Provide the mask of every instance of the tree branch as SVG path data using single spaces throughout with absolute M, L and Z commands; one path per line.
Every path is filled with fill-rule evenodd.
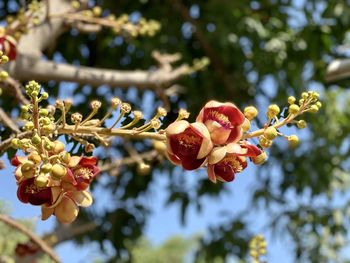
M 1 107 L 0 109 L 0 122 L 2 122 L 2 123 L 13 131 L 17 133 L 20 133 L 20 131 L 18 127 L 14 121 L 8 116 L 6 112 L 5 113 Z
M 38 236 L 21 224 L 13 219 L 5 215 L 0 214 L 0 220 L 9 226 L 21 232 L 25 235 L 33 242 L 46 254 L 50 257 L 53 262 L 59 263 L 60 261 L 58 257 L 51 247 L 50 247 Z
M 189 70 L 189 66 L 185 64 L 174 69 L 167 67 L 163 67 L 153 71 L 136 70 L 132 71 L 108 70 L 110 69 L 95 68 L 59 63 L 37 59 L 31 56 L 22 54 L 17 58 L 15 62 L 8 63 L 7 69 L 10 75 L 21 81 L 35 80 L 41 82 L 46 82 L 51 80 L 58 81 L 62 81 L 75 82 L 81 84 L 87 84 L 95 87 L 105 84 L 111 86 L 125 87 L 136 86 L 140 88 L 155 88 L 165 86 L 169 86 L 181 77 L 188 74 Z
M 344 59 L 340 60 L 338 59 L 333 61 L 328 65 L 327 69 L 325 79 L 327 82 L 331 82 L 341 80 L 350 77 L 350 59 Z

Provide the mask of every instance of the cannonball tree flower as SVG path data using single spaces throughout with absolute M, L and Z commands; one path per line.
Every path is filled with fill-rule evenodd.
M 213 149 L 208 159 L 208 176 L 211 181 L 215 183 L 218 180 L 224 182 L 229 182 L 235 180 L 235 174 L 240 172 L 244 170 L 247 166 L 246 157 L 255 158 L 259 156 L 263 153 L 261 149 L 252 144 L 245 141 L 239 144 L 237 143 L 231 143 L 224 146 L 216 147 Z
M 67 172 L 63 179 L 62 183 L 64 188 L 70 190 L 74 188 L 79 191 L 86 190 L 89 186 L 93 179 L 99 174 L 100 170 L 97 166 L 97 157 L 86 157 L 72 156 L 69 161 L 67 167 Z
M 170 161 L 177 165 L 181 165 L 184 169 L 188 170 L 192 170 L 196 169 L 205 164 L 207 157 L 212 149 L 213 147 L 212 140 L 211 142 L 209 131 L 203 123 L 198 122 L 190 123 L 184 120 L 180 120 L 182 121 L 177 121 L 171 124 L 167 127 L 166 132 L 167 153 L 169 157 Z
M 42 205 L 47 203 L 50 204 L 53 202 L 53 196 L 51 187 L 40 187 L 35 184 L 35 177 L 23 180 L 19 183 L 19 185 L 17 191 L 17 196 L 20 201 L 24 203 L 29 203 L 33 205 Z
M 17 46 L 17 41 L 12 37 L 8 35 L 4 35 L 0 34 L 0 51 L 1 51 L 6 55 L 7 55 L 10 60 L 15 60 L 17 55 L 16 44 Z
M 222 103 L 212 100 L 207 103 L 202 109 L 197 117 L 196 121 L 204 123 L 208 129 L 210 133 L 211 138 L 214 144 L 218 145 L 222 145 L 228 143 L 237 142 L 241 139 L 243 131 L 242 130 L 242 126 L 245 120 L 244 114 L 232 103 L 226 102 L 227 103 Z
M 92 205 L 93 199 L 91 193 L 87 191 L 61 191 L 57 187 L 53 187 L 53 189 L 57 189 L 56 191 L 52 191 L 55 193 L 55 200 L 52 204 L 48 203 L 42 205 L 42 220 L 48 219 L 51 215 L 55 215 L 58 220 L 62 223 L 70 223 L 74 221 L 77 217 L 79 212 L 79 206 L 84 207 L 88 207 Z

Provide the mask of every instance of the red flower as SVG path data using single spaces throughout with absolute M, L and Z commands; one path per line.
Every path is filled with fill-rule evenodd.
M 220 145 L 233 142 L 238 142 L 242 136 L 242 126 L 245 120 L 243 113 L 233 104 L 228 102 L 226 103 L 222 103 L 215 101 L 209 101 L 203 108 L 200 112 L 196 120 L 197 122 L 201 122 L 205 124 L 208 129 L 210 133 L 211 138 L 214 144 Z
M 213 145 L 211 141 L 209 132 L 205 125 L 201 123 L 197 122 L 191 124 L 186 121 L 183 120 L 172 123 L 166 130 L 167 146 L 167 151 L 169 158 L 173 163 L 177 165 L 181 165 L 184 169 L 189 170 L 193 170 L 198 168 L 204 164 L 206 160 L 208 155 L 212 149 Z
M 209 157 L 208 164 L 208 176 L 211 181 L 215 183 L 217 179 L 224 182 L 229 182 L 234 180 L 235 174 L 240 172 L 246 168 L 247 164 L 246 157 L 254 158 L 260 155 L 262 152 L 259 148 L 245 141 L 242 144 L 232 143 L 222 147 L 218 147 L 214 148 Z
M 72 189 L 71 184 L 77 191 L 82 191 L 87 189 L 94 178 L 99 174 L 100 170 L 96 165 L 97 161 L 97 157 L 83 157 L 73 156 L 70 160 L 68 166 L 68 170 L 67 174 L 63 179 L 66 183 L 63 188 Z
M 19 200 L 24 203 L 29 203 L 33 205 L 41 205 L 46 203 L 51 204 L 52 202 L 52 195 L 51 188 L 49 187 L 40 187 L 36 186 L 34 182 L 35 178 L 31 178 L 29 179 L 23 180 L 19 185 L 19 186 L 17 190 L 17 195 Z
M 15 39 L 12 37 L 8 35 L 4 35 L 0 36 L 0 49 L 4 54 L 8 56 L 10 60 L 15 60 L 16 58 L 17 53 L 16 48 L 17 43 Z

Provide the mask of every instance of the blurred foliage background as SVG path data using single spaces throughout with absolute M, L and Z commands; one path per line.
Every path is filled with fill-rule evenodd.
M 66 32 L 46 55 L 57 60 L 84 65 L 118 69 L 146 69 L 155 64 L 150 55 L 154 49 L 169 53 L 180 52 L 183 61 L 190 63 L 196 58 L 204 56 L 209 57 L 211 63 L 208 69 L 185 78 L 179 82 L 183 92 L 170 97 L 171 107 L 170 121 L 180 106 L 186 106 L 192 114 L 192 121 L 203 104 L 210 99 L 233 102 L 242 107 L 253 104 L 262 110 L 271 102 L 287 106 L 286 98 L 314 88 L 319 92 L 324 106 L 318 115 L 307 115 L 308 128 L 302 131 L 302 143 L 298 149 L 290 151 L 282 139 L 274 144 L 270 151 L 269 161 L 253 174 L 245 174 L 256 178 L 255 184 L 250 193 L 251 201 L 245 215 L 237 214 L 231 209 L 228 221 L 221 225 L 214 222 L 199 242 L 194 257 L 209 263 L 218 257 L 224 260 L 232 256 L 246 259 L 248 244 L 252 234 L 247 217 L 264 210 L 269 217 L 269 230 L 278 235 L 287 235 L 293 242 L 292 250 L 296 262 L 346 262 L 341 253 L 347 246 L 350 210 L 349 204 L 350 100 L 347 79 L 337 83 L 325 83 L 326 66 L 335 58 L 348 57 L 350 5 L 344 0 L 313 1 L 293 0 L 230 1 L 224 0 L 192 1 L 169 0 L 109 1 L 90 1 L 103 7 L 105 14 L 129 14 L 136 19 L 141 16 L 160 21 L 163 29 L 152 38 L 126 39 L 107 30 L 97 34 L 79 34 L 73 30 Z M 111 244 L 114 250 L 111 262 L 117 259 L 138 262 L 138 254 L 128 244 L 139 242 L 148 219 L 152 213 L 152 205 L 145 200 L 152 194 L 152 185 L 161 177 L 168 176 L 168 204 L 180 204 L 183 224 L 188 210 L 192 206 L 200 212 L 204 198 L 219 199 L 221 193 L 228 188 L 227 184 L 212 185 L 205 177 L 200 177 L 195 183 L 191 182 L 170 164 L 154 162 L 149 176 L 139 176 L 136 167 L 119 167 L 118 176 L 103 175 L 94 187 L 102 187 L 108 194 L 109 206 L 98 209 L 84 210 L 79 221 L 94 221 L 101 227 L 77 237 L 76 242 L 86 244 L 92 240 L 100 242 L 102 251 L 106 243 Z M 152 90 L 125 89 L 100 87 L 96 89 L 89 87 L 50 82 L 44 84 L 53 98 L 70 92 L 74 96 L 75 110 L 88 114 L 86 103 L 95 97 L 107 103 L 111 95 L 117 95 L 150 114 L 162 102 Z M 125 153 L 122 140 L 116 140 L 111 151 L 98 151 L 101 159 L 108 160 Z M 0 21 L 7 15 L 16 12 L 18 0 L 3 0 L 0 7 Z M 16 116 L 17 105 L 0 97 L 2 105 Z M 150 142 L 137 142 L 134 146 L 140 153 L 150 148 Z M 259 115 L 259 120 L 262 124 L 265 119 L 263 110 Z M 7 132 L 2 127 L 1 136 Z

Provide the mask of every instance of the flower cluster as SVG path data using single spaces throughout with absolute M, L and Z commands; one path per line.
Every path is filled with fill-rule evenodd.
M 35 149 L 31 150 L 28 156 L 16 156 L 11 160 L 11 164 L 16 167 L 15 173 L 16 181 L 18 185 L 17 196 L 21 202 L 36 205 L 41 205 L 42 209 L 42 219 L 44 220 L 54 214 L 61 223 L 70 223 L 76 219 L 79 210 L 78 206 L 87 207 L 91 205 L 93 200 L 88 188 L 92 181 L 99 172 L 99 168 L 96 165 L 97 159 L 93 157 L 70 156 L 68 152 L 64 151 L 64 144 L 59 141 L 50 142 L 46 141 L 45 148 L 51 148 L 45 152 L 47 155 L 40 154 Z M 27 143 L 26 139 L 19 140 L 14 138 L 13 144 L 19 147 Z
M 184 120 L 176 121 L 169 125 L 166 131 L 167 154 L 170 161 L 176 165 L 180 165 L 187 170 L 193 170 L 206 165 L 209 179 L 214 183 L 218 180 L 224 182 L 234 181 L 236 173 L 243 171 L 247 166 L 247 158 L 250 158 L 253 163 L 257 165 L 264 163 L 267 157 L 266 153 L 263 149 L 271 146 L 274 139 L 280 136 L 285 137 L 288 141 L 290 146 L 296 146 L 299 141 L 297 135 L 285 136 L 278 129 L 284 125 L 289 124 L 295 124 L 299 128 L 305 128 L 307 123 L 303 120 L 296 121 L 295 118 L 305 112 L 316 113 L 322 104 L 318 101 L 318 93 L 309 91 L 302 94 L 302 97 L 299 101 L 299 105 L 295 104 L 296 99 L 293 96 L 288 98 L 289 107 L 287 116 L 281 120 L 278 116 L 280 109 L 277 105 L 270 105 L 266 113 L 267 121 L 263 128 L 249 133 L 250 123 L 258 114 L 258 110 L 252 106 L 246 107 L 243 114 L 234 104 L 228 102 L 222 103 L 215 101 L 211 101 L 206 104 L 200 112 L 194 123 L 190 123 Z M 248 138 L 259 137 L 259 145 L 257 146 L 249 142 Z
M 236 172 L 237 174 L 247 167 L 246 157 L 251 157 L 255 162 L 263 154 L 262 150 L 246 141 L 240 141 L 243 134 L 243 125 L 245 121 L 245 116 L 233 103 L 222 103 L 215 101 L 209 101 L 200 112 L 195 123 L 191 124 L 183 120 L 172 123 L 166 130 L 168 153 L 169 159 L 175 164 L 180 165 L 186 170 L 194 170 L 208 163 L 208 173 L 209 179 L 214 183 L 217 179 L 224 182 L 233 181 Z

